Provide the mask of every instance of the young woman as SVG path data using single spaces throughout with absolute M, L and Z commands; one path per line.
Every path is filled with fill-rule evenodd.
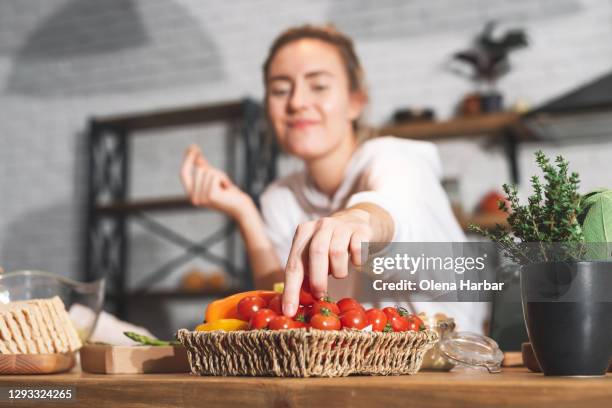
M 290 175 L 271 184 L 261 197 L 261 214 L 250 197 L 243 192 L 220 170 L 210 166 L 196 145 L 188 148 L 180 176 L 193 205 L 216 209 L 233 218 L 238 224 L 246 246 L 256 286 L 269 289 L 273 282 L 284 281 L 283 312 L 289 316 L 295 315 L 299 302 L 299 293 L 303 280 L 308 280 L 314 296 L 321 297 L 328 293 L 328 273 L 334 278 L 329 280 L 341 289 L 339 293 L 346 295 L 359 290 L 359 273 L 353 266 L 361 265 L 361 244 L 369 242 L 414 241 L 464 242 L 464 236 L 452 212 L 439 180 L 441 169 L 434 144 L 386 137 L 358 143 L 358 121 L 368 100 L 362 67 L 349 38 L 330 27 L 302 26 L 285 31 L 273 43 L 263 68 L 266 113 L 277 139 L 284 151 L 304 161 L 304 170 Z M 485 308 L 473 304 L 431 305 L 420 305 L 430 312 L 442 311 L 457 318 L 467 314 L 463 328 L 480 332 Z

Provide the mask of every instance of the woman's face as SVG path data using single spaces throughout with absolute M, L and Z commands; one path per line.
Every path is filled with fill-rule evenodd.
M 279 49 L 270 64 L 266 82 L 266 99 L 267 113 L 280 144 L 287 152 L 308 161 L 325 155 L 353 136 L 352 123 L 361 113 L 363 106 L 363 99 L 358 93 L 349 91 L 349 82 L 343 62 L 337 50 L 331 44 L 315 39 L 302 39 L 290 43 Z

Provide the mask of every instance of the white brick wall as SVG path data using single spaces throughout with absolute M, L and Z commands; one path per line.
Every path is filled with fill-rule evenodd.
M 471 85 L 442 69 L 449 54 L 463 47 L 489 17 L 525 26 L 532 44 L 512 56 L 514 71 L 499 83 L 510 105 L 520 98 L 535 106 L 612 68 L 612 2 L 597 0 L 526 0 L 510 2 L 501 0 L 373 1 L 293 1 L 107 0 L 51 0 L 42 2 L 11 0 L 0 2 L 0 264 L 8 268 L 40 268 L 78 277 L 84 186 L 84 135 L 89 116 L 177 106 L 262 95 L 260 67 L 272 38 L 285 27 L 298 23 L 334 21 L 354 37 L 367 74 L 373 101 L 368 113 L 372 124 L 382 124 L 398 106 L 432 106 L 441 118 L 449 117 L 455 104 Z M 482 194 L 508 180 L 507 166 L 499 149 L 487 150 L 472 142 L 440 143 L 446 175 L 460 177 L 464 204 L 471 208 Z M 181 192 L 176 170 L 184 146 L 201 131 L 187 130 L 170 142 L 157 137 L 139 140 L 133 171 L 137 183 L 133 195 Z M 563 153 L 581 174 L 585 190 L 601 185 L 612 186 L 612 174 L 603 167 L 612 153 L 612 142 L 583 146 L 543 146 L 548 153 Z M 521 172 L 526 175 L 535 171 L 531 153 L 540 145 L 525 145 L 520 151 Z M 153 260 L 142 253 L 133 257 L 143 271 L 153 268 Z M 214 161 L 222 161 L 220 146 L 210 147 Z M 199 236 L 201 223 L 189 235 Z M 171 285 L 178 275 L 166 282 Z

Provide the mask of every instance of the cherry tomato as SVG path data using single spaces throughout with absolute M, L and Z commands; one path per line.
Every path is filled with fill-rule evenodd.
M 387 323 L 388 319 L 384 312 L 380 309 L 372 308 L 367 311 L 366 314 L 368 324 L 372 325 L 372 330 L 379 332 L 383 331 Z
M 248 321 L 257 311 L 266 307 L 266 301 L 262 298 L 258 296 L 248 296 L 242 299 L 241 299 L 237 306 L 237 310 L 239 317 L 243 320 Z
M 342 327 L 349 328 L 362 329 L 368 325 L 368 321 L 366 315 L 362 310 L 358 309 L 350 309 L 341 315 L 341 321 Z
M 286 316 L 274 316 L 267 325 L 270 330 L 293 329 L 298 327 L 297 322 Z
M 408 315 L 403 318 L 408 322 L 408 328 L 407 330 L 418 332 L 418 331 L 425 330 L 425 326 L 422 320 L 417 316 L 413 314 Z
M 267 327 L 269 323 L 273 318 L 277 316 L 275 312 L 267 308 L 263 308 L 254 313 L 249 322 L 249 327 L 251 330 L 256 329 L 262 329 Z
M 283 295 L 279 294 L 270 299 L 270 300 L 267 307 L 272 310 L 278 315 L 282 315 L 282 296 Z
M 294 320 L 302 320 L 306 323 L 308 321 L 310 316 L 308 310 L 312 307 L 307 307 L 302 305 L 298 305 L 298 310 L 295 316 L 293 316 Z
M 322 308 L 321 312 L 313 315 L 310 321 L 311 326 L 316 329 L 325 330 L 338 330 L 341 328 L 341 324 L 340 320 L 337 316 L 333 314 L 326 308 Z
M 305 326 L 306 326 L 310 319 L 309 309 L 311 309 L 311 307 L 305 307 L 300 305 L 296 314 L 293 318 L 296 322 L 300 322 L 305 324 Z
M 400 316 L 393 316 L 389 318 L 388 319 L 388 323 L 393 332 L 400 332 L 407 331 L 409 327 L 409 324 L 407 320 Z
M 344 313 L 352 309 L 361 309 L 363 312 L 364 310 L 360 303 L 354 299 L 352 298 L 343 298 L 337 302 L 338 307 L 340 311 L 340 313 Z
M 304 322 L 306 321 L 298 320 L 294 320 L 293 322 L 295 327 L 293 328 L 304 328 L 308 327 L 308 323 Z
M 400 313 L 396 307 L 386 307 L 382 309 L 383 312 L 387 317 L 389 319 L 394 316 L 399 317 L 401 317 Z
M 340 310 L 338 306 L 334 303 L 329 301 L 323 300 L 319 300 L 313 304 L 309 312 L 311 316 L 320 312 L 322 308 L 326 308 L 330 310 L 330 312 L 336 315 L 340 315 Z
M 278 294 L 269 301 L 267 308 L 272 310 L 273 311 L 278 315 L 283 315 L 282 306 L 282 295 Z M 301 314 L 305 316 L 306 315 L 305 308 L 304 306 L 300 305 L 299 304 L 298 309 L 296 315 L 292 317 L 294 318 Z
M 304 280 L 301 287 L 300 292 L 299 299 L 300 305 L 308 306 L 314 304 L 317 300 L 311 293 L 310 285 L 308 280 Z

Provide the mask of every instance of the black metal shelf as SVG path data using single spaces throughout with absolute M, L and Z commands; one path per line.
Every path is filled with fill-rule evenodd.
M 140 138 L 148 134 L 136 131 L 194 125 L 222 121 L 230 122 L 233 126 L 226 152 L 230 175 L 242 169 L 243 182 L 241 188 L 258 203 L 259 196 L 267 184 L 275 178 L 278 149 L 273 138 L 266 133 L 263 111 L 260 104 L 250 99 L 139 113 L 90 119 L 88 152 L 89 156 L 88 195 L 84 266 L 86 281 L 106 276 L 113 294 L 108 298 L 114 303 L 116 315 L 125 319 L 127 298 L 142 296 L 164 299 L 191 296 L 205 297 L 206 293 L 182 294 L 171 292 L 149 294 L 145 291 L 172 270 L 194 257 L 202 257 L 220 266 L 246 287 L 252 286 L 249 270 L 237 270 L 232 263 L 235 252 L 233 234 L 236 229 L 231 220 L 199 242 L 194 242 L 147 216 L 149 212 L 174 210 L 179 211 L 196 209 L 185 196 L 134 200 L 129 200 L 129 163 L 131 156 L 129 138 L 138 134 Z M 126 225 L 130 219 L 137 221 L 150 231 L 183 248 L 185 252 L 161 266 L 145 278 L 137 292 L 130 292 L 126 286 L 128 272 L 127 263 L 130 248 Z M 222 240 L 226 241 L 227 258 L 220 257 L 207 249 Z M 239 143 L 242 144 L 245 162 L 238 166 L 235 156 Z M 214 296 L 228 293 L 209 293 Z

